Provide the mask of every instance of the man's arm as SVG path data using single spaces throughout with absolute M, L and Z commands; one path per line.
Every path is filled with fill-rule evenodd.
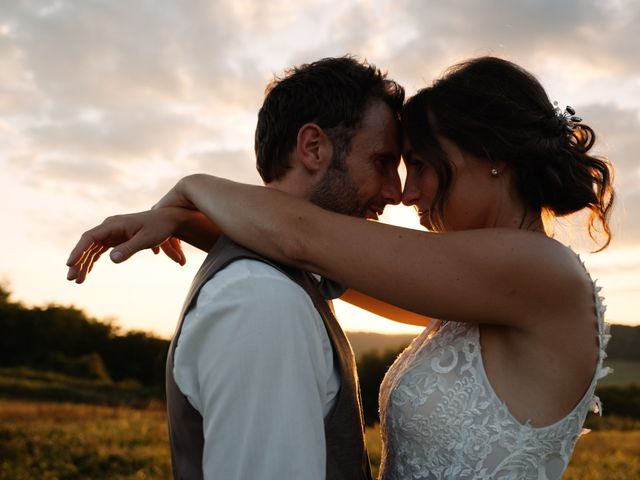
M 186 320 L 176 349 L 174 375 L 179 386 L 202 416 L 205 441 L 203 460 L 204 478 L 244 479 L 249 478 L 279 479 L 286 478 L 324 479 L 326 467 L 324 416 L 332 406 L 328 400 L 337 393 L 339 386 L 333 367 L 332 351 L 323 323 L 307 294 L 279 272 L 260 262 L 237 261 L 216 275 L 201 291 L 196 306 Z
M 418 314 L 385 302 L 360 292 L 353 289 L 348 289 L 340 298 L 340 299 L 360 308 L 364 309 L 372 313 L 400 323 L 425 327 L 431 323 L 432 319 L 423 315 Z

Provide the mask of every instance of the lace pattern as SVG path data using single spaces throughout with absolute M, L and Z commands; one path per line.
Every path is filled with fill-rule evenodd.
M 605 348 L 610 338 L 609 327 L 604 321 L 605 306 L 598 286 L 593 282 L 600 351 L 597 367 L 591 384 L 581 401 L 566 417 L 551 425 L 539 428 L 521 423 L 512 416 L 505 403 L 497 397 L 486 376 L 480 351 L 479 330 L 477 325 L 451 322 L 433 323 L 423 331 L 399 357 L 389 370 L 381 386 L 380 395 L 381 429 L 383 444 L 380 478 L 384 480 L 453 479 L 559 479 L 566 468 L 578 438 L 583 433 L 582 426 L 589 409 L 600 414 L 603 408 L 594 393 L 597 381 L 612 371 L 602 363 L 606 357 Z

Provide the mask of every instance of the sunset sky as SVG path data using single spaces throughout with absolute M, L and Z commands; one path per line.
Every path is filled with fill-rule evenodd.
M 537 75 L 553 100 L 572 106 L 598 134 L 597 153 L 610 157 L 615 165 L 618 200 L 613 219 L 614 239 L 609 250 L 592 256 L 582 230 L 559 226 L 558 234 L 581 252 L 594 278 L 604 287 L 610 323 L 638 324 L 640 308 L 640 115 L 640 2 L 629 0 L 430 1 L 426 0 L 209 0 L 1 0 L 0 9 L 0 181 L 2 232 L 0 239 L 0 277 L 8 281 L 16 299 L 33 306 L 51 302 L 80 307 L 96 318 L 109 319 L 126 329 L 143 329 L 168 337 L 173 331 L 185 292 L 205 254 L 187 248 L 188 265 L 181 268 L 169 260 L 145 251 L 124 264 L 115 266 L 104 256 L 81 287 L 66 281 L 65 259 L 81 233 L 112 214 L 146 210 L 184 174 L 203 172 L 252 183 L 260 183 L 254 167 L 253 133 L 266 82 L 289 66 L 348 52 L 376 64 L 405 86 L 409 95 L 438 77 L 447 66 L 472 56 L 495 54 L 517 62 Z M 347 329 L 392 332 L 417 331 L 338 305 L 340 320 Z M 393 207 L 383 216 L 384 221 L 419 228 L 413 209 Z

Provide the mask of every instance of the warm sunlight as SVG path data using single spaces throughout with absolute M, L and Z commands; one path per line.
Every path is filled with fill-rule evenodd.
M 406 86 L 409 95 L 439 75 L 445 66 L 475 54 L 493 53 L 513 58 L 537 73 L 553 99 L 570 104 L 599 132 L 598 151 L 611 157 L 617 170 L 618 197 L 614 213 L 612 246 L 602 254 L 582 256 L 605 290 L 612 322 L 637 325 L 640 308 L 640 243 L 637 157 L 640 99 L 634 49 L 619 48 L 618 38 L 633 38 L 635 27 L 628 23 L 627 2 L 609 2 L 596 17 L 576 17 L 573 11 L 559 7 L 547 35 L 535 36 L 528 14 L 511 5 L 502 13 L 512 18 L 504 26 L 474 8 L 464 13 L 442 5 L 437 16 L 426 15 L 426 5 L 416 3 L 412 14 L 383 0 L 369 2 L 339 3 L 309 1 L 294 5 L 278 1 L 269 8 L 250 2 L 219 2 L 203 5 L 188 15 L 175 5 L 166 5 L 166 15 L 113 5 L 108 15 L 90 2 L 74 9 L 65 2 L 55 2 L 46 8 L 4 6 L 0 34 L 5 46 L 0 63 L 0 112 L 2 217 L 11 232 L 0 238 L 0 249 L 4 252 L 0 275 L 9 282 L 16 298 L 32 306 L 51 302 L 77 305 L 98 318 L 111 318 L 122 327 L 149 330 L 165 336 L 171 335 L 186 290 L 204 255 L 188 248 L 188 266 L 180 268 L 166 259 L 143 254 L 118 267 L 101 258 L 88 282 L 80 287 L 64 282 L 66 256 L 81 232 L 113 214 L 148 209 L 181 176 L 195 172 L 206 172 L 252 183 L 260 183 L 254 166 L 253 137 L 256 116 L 267 81 L 291 65 L 349 51 L 377 64 Z M 346 328 L 389 332 L 402 330 L 401 326 L 338 305 Z M 389 206 L 381 221 L 421 229 L 412 208 Z M 587 62 L 578 58 L 572 46 L 589 44 L 596 30 L 598 39 Z M 359 18 L 367 28 L 353 30 L 351 18 Z M 591 246 L 580 240 L 577 249 L 586 253 Z M 431 23 L 433 18 L 450 18 L 446 24 Z M 137 40 L 130 45 L 121 41 L 130 35 Z

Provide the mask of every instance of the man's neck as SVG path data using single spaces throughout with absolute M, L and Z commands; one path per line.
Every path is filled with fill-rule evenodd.
M 265 184 L 266 187 L 286 193 L 298 198 L 307 199 L 310 197 L 311 190 L 311 186 L 306 184 L 308 182 L 297 182 L 288 176 L 287 175 L 284 179 L 278 180 Z

